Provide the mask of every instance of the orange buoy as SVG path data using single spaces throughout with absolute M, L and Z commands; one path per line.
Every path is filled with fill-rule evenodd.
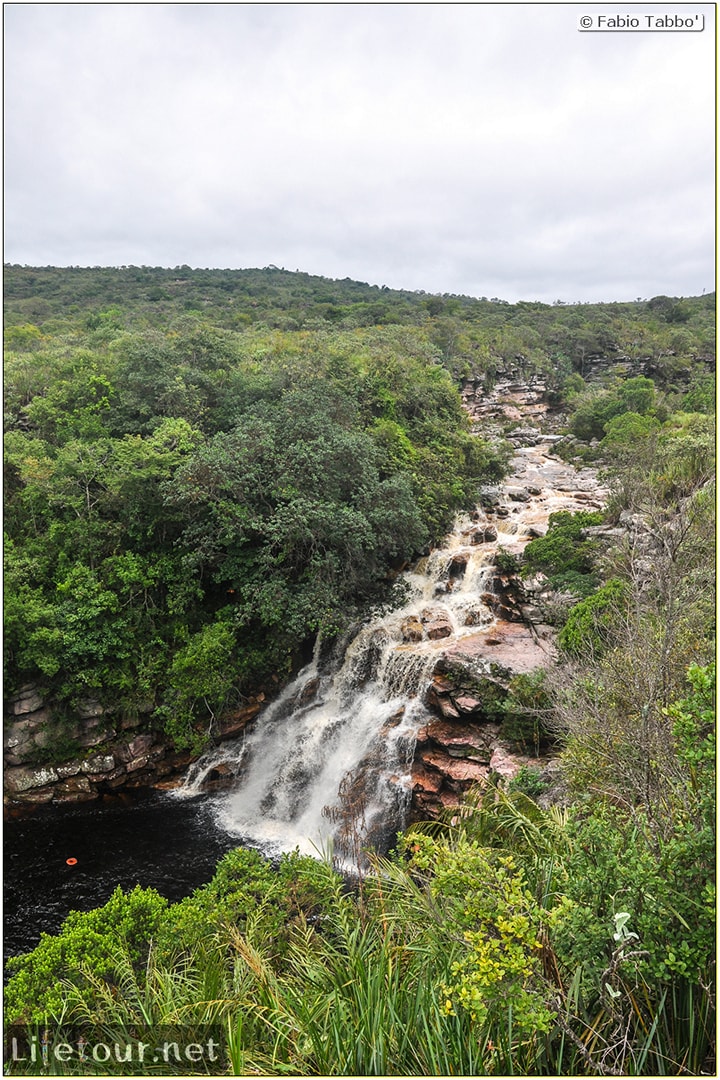
M 66 864 L 70 866 L 72 866 L 76 865 L 78 860 L 76 858 L 72 857 L 66 860 Z

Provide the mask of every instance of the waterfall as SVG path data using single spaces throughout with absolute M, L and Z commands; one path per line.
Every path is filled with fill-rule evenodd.
M 271 854 L 296 848 L 309 854 L 333 846 L 336 859 L 356 864 L 361 847 L 384 848 L 404 825 L 411 794 L 410 774 L 417 731 L 428 715 L 423 700 L 436 665 L 447 642 L 494 620 L 481 598 L 491 575 L 494 544 L 472 544 L 470 537 L 479 527 L 466 516 L 459 518 L 447 541 L 404 576 L 410 594 L 403 607 L 367 622 L 350 643 L 339 666 L 330 674 L 321 672 L 318 647 L 314 657 L 242 737 L 214 748 L 190 768 L 178 796 L 191 796 L 202 791 L 209 775 L 220 767 L 235 780 L 232 790 L 214 797 L 217 820 L 230 834 Z M 414 625 L 427 628 L 420 641 L 406 629 L 414 621 Z
M 517 553 L 553 509 L 581 507 L 559 481 L 575 472 L 571 466 L 549 461 L 542 448 L 516 453 L 516 477 L 532 481 L 534 498 L 526 494 L 520 506 L 511 494 L 499 500 L 503 510 L 491 519 L 479 507 L 472 517 L 460 516 L 446 542 L 404 575 L 409 597 L 402 608 L 374 619 L 361 628 L 332 673 L 322 670 L 318 647 L 312 660 L 240 738 L 220 745 L 193 765 L 177 794 L 181 797 L 201 792 L 208 775 L 220 767 L 235 780 L 232 790 L 213 796 L 217 823 L 243 843 L 273 854 L 298 848 L 308 854 L 333 847 L 337 861 L 357 865 L 362 847 L 386 848 L 396 832 L 404 826 L 412 792 L 410 775 L 417 732 L 429 716 L 423 699 L 442 651 L 466 634 L 475 634 L 497 621 L 486 601 L 491 590 L 496 551 L 502 546 Z M 556 484 L 537 485 L 545 470 Z

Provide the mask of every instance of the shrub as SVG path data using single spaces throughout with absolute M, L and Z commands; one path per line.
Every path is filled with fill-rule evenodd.
M 558 641 L 562 649 L 573 655 L 579 656 L 585 654 L 600 655 L 612 633 L 614 623 L 618 619 L 627 600 L 628 590 L 627 585 L 618 578 L 612 578 L 605 585 L 573 607 L 570 612 L 567 620 L 559 635 Z
M 7 960 L 12 975 L 6 988 L 5 1013 L 7 1022 L 24 1024 L 43 1023 L 62 1014 L 65 996 L 62 980 L 72 980 L 80 987 L 90 987 L 93 976 L 112 985 L 124 969 L 123 958 L 127 957 L 137 972 L 142 971 L 148 956 L 151 941 L 159 931 L 167 910 L 167 901 L 154 890 L 137 886 L 126 895 L 118 885 L 107 904 L 88 912 L 71 911 L 57 935 L 42 934 L 40 942 L 30 953 Z

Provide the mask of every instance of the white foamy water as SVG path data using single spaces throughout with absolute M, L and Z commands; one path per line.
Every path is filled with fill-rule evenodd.
M 417 731 L 428 716 L 423 699 L 441 652 L 462 637 L 494 624 L 495 618 L 483 598 L 492 584 L 493 562 L 498 546 L 520 551 L 532 530 L 544 525 L 553 510 L 591 508 L 592 502 L 576 499 L 571 489 L 579 476 L 572 467 L 546 456 L 547 448 L 533 447 L 518 451 L 506 489 L 524 485 L 541 490 L 524 501 L 501 500 L 508 516 L 485 515 L 479 508 L 473 518 L 460 516 L 446 542 L 404 575 L 410 596 L 402 608 L 366 623 L 349 645 L 335 672 L 323 672 L 317 655 L 241 737 L 212 750 L 192 766 L 178 796 L 198 794 L 209 773 L 220 764 L 238 777 L 232 790 L 214 798 L 218 821 L 229 833 L 270 853 L 299 849 L 312 855 L 333 845 L 340 862 L 357 863 L 361 847 L 384 847 L 404 824 L 411 795 L 410 773 Z M 492 523 L 498 538 L 488 541 L 477 540 Z M 423 640 L 412 640 L 422 628 Z M 580 477 L 580 487 L 592 482 Z

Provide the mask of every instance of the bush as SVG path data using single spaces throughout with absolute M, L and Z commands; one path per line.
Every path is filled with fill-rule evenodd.
M 560 511 L 550 514 L 546 536 L 531 540 L 524 549 L 524 564 L 533 572 L 540 570 L 551 576 L 575 572 L 579 574 L 587 574 L 592 571 L 594 557 L 598 549 L 597 541 L 583 539 L 582 532 L 585 528 L 601 524 L 604 518 L 603 512 L 583 511 L 573 513 L 566 511 Z
M 509 685 L 508 695 L 502 704 L 503 716 L 502 732 L 503 736 L 525 748 L 530 747 L 538 754 L 541 746 L 549 737 L 546 721 L 551 704 L 545 681 L 545 673 L 542 669 L 528 674 L 519 674 L 513 677 Z
M 510 575 L 519 572 L 521 566 L 520 559 L 514 554 L 506 549 L 499 547 L 496 552 L 495 559 L 495 565 L 502 574 Z
M 89 995 L 92 978 L 97 978 L 108 984 L 117 982 L 125 968 L 124 959 L 128 959 L 137 973 L 141 973 L 147 960 L 151 941 L 159 932 L 167 912 L 167 901 L 154 890 L 136 887 L 126 895 L 118 885 L 107 904 L 88 912 L 71 911 L 57 935 L 42 934 L 40 943 L 31 953 L 8 959 L 8 968 L 12 973 L 5 993 L 5 1016 L 7 1022 L 24 1024 L 45 1023 L 52 1017 L 58 1018 L 62 1015 L 66 996 L 62 981 L 71 979 L 79 988 L 87 987 Z
M 537 797 L 547 790 L 548 786 L 547 782 L 543 779 L 541 770 L 539 768 L 525 765 L 521 767 L 517 775 L 511 779 L 508 785 L 508 791 L 518 791 L 532 798 Z
M 572 608 L 558 638 L 560 647 L 571 655 L 580 656 L 589 654 L 597 656 L 601 654 L 611 636 L 615 621 L 621 617 L 623 608 L 627 601 L 628 593 L 628 586 L 618 578 L 612 578 L 592 595 L 583 600 Z
M 592 390 L 577 395 L 573 402 L 574 410 L 570 419 L 570 430 L 577 438 L 587 441 L 594 439 L 602 439 L 608 423 L 622 414 L 630 412 L 645 416 L 652 410 L 655 404 L 655 389 L 653 381 L 643 376 L 639 376 L 621 382 L 616 389 Z

